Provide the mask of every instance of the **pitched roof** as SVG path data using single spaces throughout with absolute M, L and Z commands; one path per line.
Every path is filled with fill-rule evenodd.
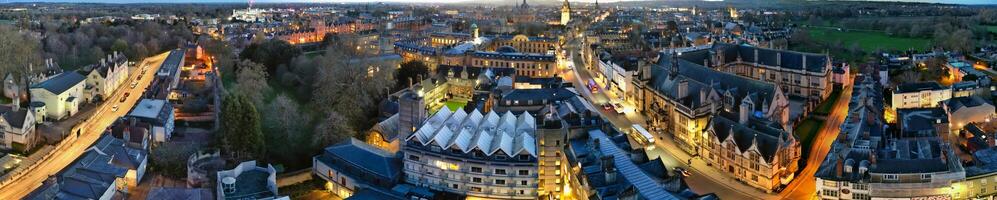
M 330 166 L 336 165 L 331 159 L 338 159 L 350 164 L 365 171 L 362 173 L 372 173 L 392 180 L 400 176 L 402 165 L 399 159 L 393 154 L 371 146 L 361 141 L 351 138 L 350 140 L 333 146 L 327 147 L 322 155 L 317 156 L 318 160 Z
M 531 134 L 536 130 L 535 119 L 528 113 L 524 113 L 517 116 L 508 111 L 501 116 L 492 111 L 486 114 L 482 114 L 477 109 L 468 114 L 459 108 L 456 112 L 452 112 L 447 109 L 441 109 L 432 116 L 413 134 L 405 140 L 415 140 L 424 146 L 433 145 L 443 148 L 456 148 L 461 150 L 465 153 L 477 149 L 489 156 L 501 150 L 508 156 L 512 157 L 521 153 L 526 153 L 535 157 L 537 154 L 535 137 Z
M 65 72 L 57 75 L 42 82 L 34 84 L 31 88 L 42 88 L 54 94 L 60 94 L 73 87 L 77 85 L 82 83 L 86 78 L 86 77 L 74 71 L 69 72 Z

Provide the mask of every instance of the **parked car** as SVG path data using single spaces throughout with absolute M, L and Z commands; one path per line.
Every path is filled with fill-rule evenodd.
M 125 101 L 130 94 L 131 93 L 125 93 L 122 98 L 120 98 L 119 102 L 125 102 Z
M 116 112 L 118 110 L 119 106 L 118 105 L 114 105 L 112 108 L 112 112 Z
M 606 103 L 602 104 L 602 107 L 603 109 L 609 111 L 607 110 L 612 110 L 613 108 L 611 104 L 609 103 Z
M 623 114 L 625 110 L 623 106 L 621 105 L 623 104 L 618 103 L 614 103 L 613 105 L 613 109 L 619 114 Z

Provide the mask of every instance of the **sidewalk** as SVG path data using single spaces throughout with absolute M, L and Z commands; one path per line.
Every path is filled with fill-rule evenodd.
M 668 139 L 663 140 L 658 140 L 654 150 L 647 151 L 647 155 L 649 159 L 660 158 L 665 165 L 669 167 L 682 167 L 691 171 L 692 175 L 686 179 L 688 184 L 692 190 L 698 193 L 713 193 L 724 199 L 779 199 L 776 193 L 769 194 L 765 193 L 760 190 L 744 184 L 728 176 L 723 172 L 710 166 L 706 165 L 705 161 L 698 159 L 693 159 L 691 168 L 686 162 L 691 156 L 685 152 L 677 148 L 677 144 Z M 646 127 L 644 123 L 643 116 L 618 115 L 600 110 L 600 113 L 608 119 L 614 126 L 621 127 L 628 127 L 635 122 Z M 591 78 L 590 72 L 585 68 L 584 63 L 581 63 L 572 56 L 570 59 L 575 65 L 572 72 L 575 77 L 574 84 L 580 84 Z M 580 93 L 594 104 L 598 106 L 597 96 L 586 89 Z M 601 93 L 604 101 L 608 99 L 605 93 Z

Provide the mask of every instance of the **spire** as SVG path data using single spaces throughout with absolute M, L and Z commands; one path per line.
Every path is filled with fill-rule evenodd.
M 673 50 L 672 53 L 671 63 L 671 67 L 669 68 L 670 72 L 670 76 L 672 76 L 673 77 L 678 75 L 678 73 L 679 63 L 678 65 L 679 60 L 677 51 Z

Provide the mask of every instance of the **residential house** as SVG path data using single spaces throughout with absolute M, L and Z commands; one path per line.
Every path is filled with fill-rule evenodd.
M 112 95 L 113 92 L 127 80 L 128 76 L 128 61 L 122 53 L 115 52 L 111 54 L 108 54 L 106 58 L 102 58 L 97 64 L 86 66 L 79 72 L 87 77 L 85 85 L 86 94 L 96 95 L 86 99 L 90 101 L 97 99 L 105 100 Z
M 81 104 L 84 104 L 84 88 L 86 77 L 76 72 L 75 71 L 61 73 L 42 82 L 34 84 L 29 90 L 31 98 L 31 105 L 38 115 L 37 118 L 45 119 L 60 120 L 76 114 Z
M 132 117 L 142 122 L 149 123 L 152 127 L 151 131 L 152 141 L 157 142 L 164 142 L 170 139 L 174 130 L 175 111 L 171 103 L 165 100 L 159 99 L 141 99 L 138 103 L 126 117 Z

